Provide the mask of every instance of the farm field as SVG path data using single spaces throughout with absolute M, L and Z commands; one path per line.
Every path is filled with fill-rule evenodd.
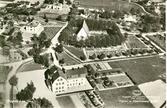
M 147 36 L 148 38 L 159 46 L 164 50 L 166 49 L 166 46 L 165 41 L 162 36 L 161 38 L 158 36 Z
M 43 69 L 42 66 L 43 65 L 38 64 L 33 61 L 31 61 L 23 65 L 19 68 L 17 72 L 23 72 L 30 71 Z
M 82 49 L 73 47 L 74 46 L 65 46 L 65 48 L 77 57 L 80 58 L 82 55 L 82 57 L 85 56 Z
M 127 39 L 127 43 L 126 43 L 128 48 L 147 48 L 147 46 L 138 39 L 136 38 L 138 37 L 133 36 L 129 36 Z
M 162 59 L 157 56 L 156 57 L 144 58 L 137 59 L 131 60 L 118 61 L 114 62 L 109 62 L 109 65 L 113 68 L 122 68 L 123 71 L 127 73 L 130 78 L 137 84 L 139 84 L 151 81 L 157 80 L 161 74 L 165 73 L 165 60 Z
M 45 27 L 44 30 L 45 33 L 49 39 L 52 39 L 57 33 L 61 28 L 62 27 Z
M 121 89 L 110 90 L 100 91 L 100 96 L 103 100 L 105 104 L 105 108 L 134 108 L 135 105 L 135 108 L 154 108 L 150 102 L 149 104 L 149 102 L 145 96 L 139 91 L 138 87 L 134 86 L 133 87 L 119 88 Z M 140 92 L 139 96 L 136 96 L 133 92 L 136 90 Z M 133 99 L 134 96 L 137 99 Z M 139 102 L 134 102 L 134 101 L 138 101 Z

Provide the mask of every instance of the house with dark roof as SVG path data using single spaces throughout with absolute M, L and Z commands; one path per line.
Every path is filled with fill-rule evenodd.
M 87 39 L 87 38 L 89 35 L 89 29 L 87 25 L 85 20 L 84 20 L 81 28 L 77 34 L 77 41 L 83 40 Z
M 46 71 L 47 73 L 51 73 L 51 77 L 46 77 L 50 80 L 49 84 L 50 82 L 51 87 L 49 87 L 56 95 L 59 94 L 67 93 L 70 92 L 74 92 L 78 90 L 73 88 L 81 88 L 79 87 L 83 88 L 83 86 L 86 86 L 87 82 L 88 82 L 86 78 L 87 71 L 85 67 L 81 68 L 75 68 L 74 70 L 74 68 L 70 70 L 63 70 L 59 69 L 53 70 L 51 70 L 55 72 Z

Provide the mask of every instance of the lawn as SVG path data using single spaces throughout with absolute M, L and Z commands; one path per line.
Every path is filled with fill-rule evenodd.
M 135 86 L 131 87 L 121 88 L 120 89 L 110 90 L 101 91 L 100 94 L 100 96 L 103 100 L 105 104 L 105 108 L 135 108 L 133 107 L 138 108 L 153 108 L 153 106 L 149 102 L 145 96 L 143 96 L 143 95 L 139 90 L 140 95 L 138 96 L 135 95 L 134 92 L 136 90 L 138 91 L 139 89 Z M 134 99 L 135 97 L 136 99 L 136 100 Z M 144 101 L 146 102 L 141 102 Z
M 73 65 L 78 64 L 80 63 L 68 55 L 64 52 L 63 52 L 59 54 L 57 54 L 58 60 L 64 59 L 64 63 L 65 61 L 64 65 Z
M 147 36 L 147 37 L 159 46 L 164 50 L 166 49 L 166 44 L 164 39 L 162 38 L 164 37 L 158 36 Z
M 138 39 L 136 38 L 138 37 L 133 36 L 129 36 L 127 39 L 127 47 L 130 48 L 147 48 L 145 44 L 143 43 Z
M 62 97 L 58 97 L 56 98 L 61 107 L 62 108 L 76 108 L 70 96 L 64 96 Z
M 157 56 L 155 57 L 143 58 L 130 60 L 118 61 L 114 62 L 110 62 L 109 65 L 113 68 L 122 68 L 123 71 L 127 73 L 132 80 L 137 84 L 139 84 L 152 81 L 157 80 L 161 74 L 165 73 L 165 60 L 162 59 Z
M 79 58 L 85 56 L 82 49 L 71 46 L 65 46 L 65 48 L 77 57 Z
M 52 39 L 57 33 L 61 28 L 62 27 L 45 27 L 44 30 L 45 33 L 49 39 Z
M 132 8 L 138 9 L 142 11 L 143 13 L 143 10 L 138 6 L 132 3 L 128 3 L 129 0 L 77 0 L 75 1 L 79 1 L 80 6 L 88 8 L 97 8 L 101 9 L 102 8 L 112 10 L 123 10 L 128 11 Z
M 28 71 L 39 70 L 43 69 L 42 65 L 38 64 L 33 61 L 31 61 L 27 63 L 22 65 L 18 70 L 17 72 L 24 72 Z

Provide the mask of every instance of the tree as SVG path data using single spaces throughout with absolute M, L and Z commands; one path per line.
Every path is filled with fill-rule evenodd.
M 64 0 L 59 0 L 59 3 L 64 4 Z
M 10 85 L 12 86 L 16 86 L 18 82 L 18 79 L 15 74 L 14 76 L 12 76 L 9 80 Z
M 96 57 L 96 54 L 94 53 L 93 55 L 89 56 L 89 59 L 93 59 L 93 61 Z
M 53 108 L 53 106 L 51 102 L 45 98 L 38 98 L 33 100 L 36 101 L 37 104 L 42 108 Z
M 80 59 L 84 61 L 86 60 L 86 58 L 83 54 L 83 56 L 80 56 Z
M 55 47 L 54 49 L 56 52 L 61 53 L 63 52 L 63 46 L 64 45 L 61 44 L 57 45 L 56 49 Z
M 20 101 L 24 101 L 31 100 L 36 89 L 34 86 L 33 82 L 29 82 L 31 83 L 27 83 L 27 86 L 19 92 L 16 94 L 16 99 L 18 99 Z
M 44 0 L 44 3 L 47 4 L 53 4 L 54 2 L 54 0 Z
M 105 58 L 105 54 L 103 53 L 97 56 L 99 59 L 104 59 Z
M 64 64 L 65 62 L 63 57 L 60 61 L 59 59 L 59 63 L 61 64 Z
M 13 100 L 13 87 L 17 85 L 18 81 L 18 79 L 15 74 L 14 76 L 12 76 L 9 80 L 10 85 L 12 86 L 11 90 L 11 94 L 10 97 L 11 95 L 10 99 Z
M 48 18 L 46 18 L 45 21 L 47 24 L 49 22 Z

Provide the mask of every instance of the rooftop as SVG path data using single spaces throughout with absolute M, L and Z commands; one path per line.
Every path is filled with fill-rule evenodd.
M 85 67 L 81 68 L 77 68 L 69 70 L 66 70 L 65 72 L 59 69 L 53 70 L 49 70 L 53 72 L 50 73 L 53 73 L 52 80 L 53 83 L 57 78 L 61 77 L 60 76 L 66 79 L 74 78 L 81 77 L 85 77 L 86 73 L 87 72 Z M 46 72 L 48 72 L 47 70 Z
M 36 27 L 40 24 L 39 23 L 38 21 L 34 21 L 32 22 L 27 24 L 27 26 Z

